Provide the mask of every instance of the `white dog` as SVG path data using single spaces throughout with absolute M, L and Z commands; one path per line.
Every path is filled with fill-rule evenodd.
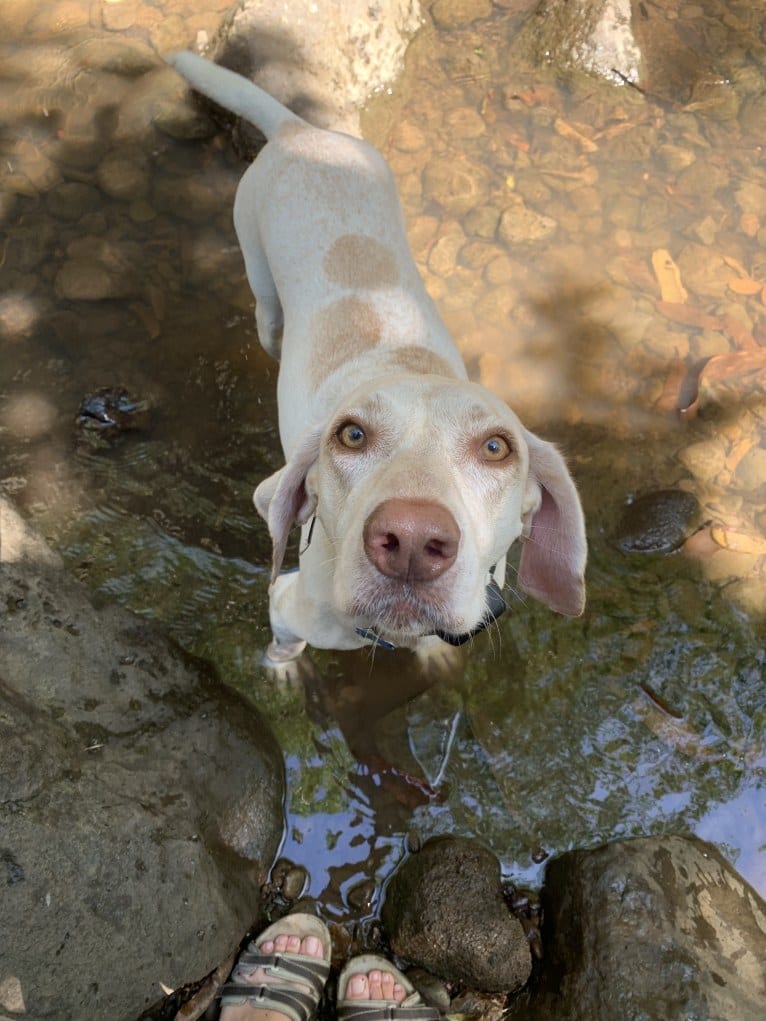
M 491 622 L 504 607 L 501 595 L 506 551 L 522 537 L 518 586 L 565 615 L 583 612 L 586 551 L 583 517 L 575 487 L 556 448 L 527 431 L 503 401 L 482 386 L 469 382 L 461 357 L 424 288 L 410 252 L 393 176 L 381 155 L 362 140 L 310 126 L 248 80 L 190 53 L 179 53 L 169 61 L 199 92 L 256 125 L 269 140 L 238 186 L 233 216 L 255 302 L 260 343 L 280 362 L 278 388 L 280 436 L 287 464 L 255 489 L 255 506 L 268 525 L 274 545 L 270 611 L 273 639 L 266 658 L 274 664 L 298 657 L 307 642 L 318 648 L 351 649 L 372 642 L 406 647 L 427 655 L 444 642 L 459 645 Z M 289 534 L 296 525 L 304 525 L 299 572 L 279 574 Z

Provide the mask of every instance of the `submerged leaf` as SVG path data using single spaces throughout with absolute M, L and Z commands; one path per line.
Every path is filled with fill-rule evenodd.
M 662 301 L 682 304 L 686 302 L 688 294 L 682 283 L 680 271 L 678 267 L 667 250 L 657 249 L 651 254 L 652 266 L 660 288 Z
M 680 407 L 681 413 L 688 418 L 694 417 L 699 409 L 701 391 L 713 389 L 717 384 L 726 383 L 742 390 L 749 390 L 756 380 L 760 380 L 762 387 L 766 382 L 766 347 L 711 357 L 702 367 L 697 380 L 696 392 L 689 403 Z

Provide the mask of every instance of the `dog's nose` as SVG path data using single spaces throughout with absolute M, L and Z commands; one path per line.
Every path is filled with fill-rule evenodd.
M 369 560 L 384 576 L 413 583 L 430 581 L 440 576 L 455 562 L 460 540 L 460 532 L 453 516 L 444 506 L 433 502 L 398 499 L 390 499 L 380 504 L 368 517 L 363 530 L 364 549 Z

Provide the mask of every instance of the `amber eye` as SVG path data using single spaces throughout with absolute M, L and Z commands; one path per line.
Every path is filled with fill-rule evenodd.
M 363 428 L 353 421 L 342 424 L 335 434 L 341 445 L 350 450 L 358 451 L 364 449 L 367 444 L 367 437 Z
M 480 448 L 480 454 L 483 460 L 489 462 L 499 462 L 503 461 L 509 457 L 511 453 L 511 447 L 509 443 L 503 436 L 497 435 L 493 435 L 484 440 Z

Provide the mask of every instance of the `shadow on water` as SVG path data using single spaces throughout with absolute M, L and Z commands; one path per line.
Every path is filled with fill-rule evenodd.
M 308 653 L 305 677 L 296 685 L 275 685 L 257 662 L 267 638 L 268 539 L 249 502 L 254 483 L 280 465 L 274 398 L 275 366 L 257 346 L 249 294 L 231 225 L 231 203 L 243 163 L 190 107 L 177 112 L 181 142 L 141 119 L 179 85 L 151 56 L 158 39 L 138 26 L 107 36 L 85 20 L 74 35 L 41 35 L 46 5 L 39 3 L 3 44 L 12 64 L 0 85 L 5 111 L 0 329 L 0 486 L 35 522 L 93 591 L 164 623 L 189 651 L 208 658 L 267 715 L 285 752 L 289 785 L 284 855 L 310 870 L 310 891 L 336 919 L 370 918 L 377 909 L 380 884 L 404 852 L 408 832 L 475 834 L 493 849 L 516 882 L 537 883 L 544 856 L 618 836 L 690 829 L 717 842 L 755 886 L 766 891 L 764 815 L 763 548 L 758 545 L 766 521 L 762 447 L 766 419 L 761 393 L 708 385 L 707 403 L 693 423 L 677 419 L 677 380 L 700 362 L 736 350 L 735 337 L 763 338 L 763 310 L 727 285 L 743 277 L 727 258 L 760 281 L 766 274 L 750 206 L 765 183 L 754 130 L 701 109 L 665 109 L 639 95 L 586 82 L 520 75 L 504 61 L 508 25 L 501 12 L 478 26 L 423 36 L 411 50 L 406 99 L 391 130 L 378 130 L 401 187 L 416 256 L 475 377 L 499 391 L 531 425 L 566 450 L 586 504 L 591 550 L 588 612 L 568 622 L 521 598 L 494 631 L 473 641 L 458 677 L 430 682 L 418 676 L 408 655 Z M 611 539 L 626 501 L 639 492 L 679 485 L 696 494 L 704 517 L 741 543 L 645 557 L 622 554 Z M 111 438 L 73 426 L 83 395 L 104 386 L 123 387 L 150 406 L 149 425 Z M 701 318 L 676 323 L 658 310 L 652 252 L 672 249 Z M 555 228 L 549 237 L 510 239 L 513 223 L 531 210 L 530 230 Z M 160 49 L 188 46 L 191 30 L 182 25 Z

